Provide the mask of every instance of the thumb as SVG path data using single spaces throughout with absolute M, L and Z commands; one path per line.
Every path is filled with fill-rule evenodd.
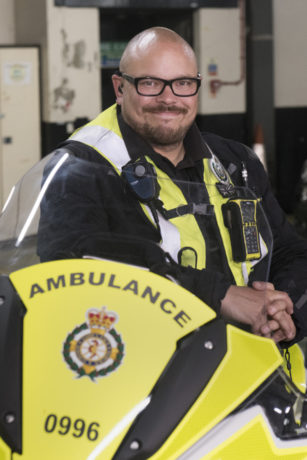
M 260 291 L 271 290 L 275 290 L 274 286 L 272 283 L 261 281 L 255 281 L 252 283 L 252 287 L 256 290 Z

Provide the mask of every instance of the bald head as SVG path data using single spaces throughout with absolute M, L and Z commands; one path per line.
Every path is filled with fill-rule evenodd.
M 195 55 L 193 50 L 185 40 L 172 30 L 161 27 L 153 27 L 142 32 L 134 37 L 128 44 L 123 54 L 120 64 L 121 74 L 115 73 L 112 78 L 117 104 L 121 106 L 121 114 L 125 122 L 144 139 L 159 153 L 166 156 L 176 165 L 183 157 L 184 148 L 183 140 L 188 130 L 194 121 L 197 114 L 198 94 L 197 94 L 200 82 Z M 189 93 L 182 94 L 182 90 Z
M 189 44 L 179 35 L 175 32 L 167 28 L 161 27 L 152 27 L 141 32 L 131 39 L 124 51 L 120 61 L 120 70 L 123 72 L 129 72 L 133 67 L 133 62 L 149 54 L 154 49 L 159 46 L 174 46 L 181 47 L 184 54 L 196 63 L 195 53 Z

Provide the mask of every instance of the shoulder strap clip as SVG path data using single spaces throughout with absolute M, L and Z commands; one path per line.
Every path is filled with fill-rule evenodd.
M 193 203 L 189 203 L 186 205 L 180 206 L 176 208 L 169 210 L 162 209 L 162 213 L 164 217 L 168 220 L 171 219 L 188 214 L 199 215 L 214 215 L 214 206 L 210 204 L 206 203 L 199 203 L 201 204 Z

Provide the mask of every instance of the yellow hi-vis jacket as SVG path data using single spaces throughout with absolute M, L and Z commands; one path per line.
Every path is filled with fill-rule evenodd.
M 115 104 L 113 105 L 88 124 L 76 131 L 69 139 L 81 142 L 93 148 L 111 164 L 116 172 L 120 175 L 123 167 L 131 160 L 120 130 L 118 123 Z M 173 218 L 167 219 L 158 211 L 159 224 L 161 235 L 160 245 L 164 251 L 168 252 L 177 263 L 180 248 L 193 248 L 197 255 L 197 266 L 195 267 L 195 261 L 194 252 L 186 251 L 181 261 L 182 265 L 193 266 L 198 269 L 206 268 L 206 242 L 193 213 L 191 214 L 177 215 Z M 236 284 L 241 286 L 247 284 L 249 275 L 255 264 L 265 256 L 267 252 L 265 244 L 261 237 L 261 259 L 253 261 L 237 262 L 233 261 L 229 230 L 225 227 L 221 206 L 229 200 L 217 192 L 216 184 L 220 181 L 215 171 L 219 168 L 230 182 L 229 176 L 215 155 L 211 152 L 211 158 L 203 158 L 204 169 L 203 180 L 207 187 L 210 203 L 213 207 L 228 265 L 231 271 Z M 181 190 L 171 178 L 154 164 L 160 189 L 158 200 L 162 201 L 166 211 L 188 204 Z M 152 225 L 156 225 L 149 207 L 145 203 L 140 203 L 146 216 Z M 145 157 L 147 161 L 153 163 L 149 157 Z

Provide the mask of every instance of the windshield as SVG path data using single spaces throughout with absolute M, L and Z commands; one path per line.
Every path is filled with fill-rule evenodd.
M 211 286 L 195 286 L 194 275 L 206 268 L 211 279 L 217 283 L 223 277 L 231 283 L 244 286 L 255 280 L 268 281 L 273 247 L 271 230 L 258 198 L 249 189 L 242 187 L 234 188 L 226 179 L 222 184 L 215 180 L 203 182 L 189 182 L 169 179 L 167 175 L 155 169 L 152 164 L 141 160 L 134 164 L 127 164 L 121 172 L 102 161 L 90 161 L 85 158 L 79 158 L 62 149 L 46 157 L 36 165 L 17 183 L 9 197 L 0 217 L 0 274 L 10 274 L 22 268 L 50 261 L 64 259 L 99 258 L 112 260 L 149 269 L 178 283 L 191 292 L 201 291 L 201 300 L 214 309 L 215 293 L 210 291 Z M 269 369 L 266 374 L 272 377 L 240 407 L 239 413 L 256 406 L 263 407 L 276 435 L 281 438 L 305 436 L 304 418 L 307 410 L 303 394 L 305 390 L 304 376 L 300 375 L 303 387 L 293 386 L 281 368 L 275 374 Z M 207 340 L 206 345 L 211 351 L 212 342 Z M 246 354 L 253 354 L 247 345 L 245 349 Z M 151 303 L 161 294 L 157 291 Z M 44 264 L 44 270 L 48 270 L 48 264 Z M 277 400 L 272 400 L 272 393 L 276 396 Z M 114 289 L 120 286 L 110 284 Z M 193 332 L 197 334 L 198 327 Z
M 221 272 L 226 268 L 223 260 L 234 258 L 239 270 L 257 272 L 258 279 L 267 280 L 272 250 L 272 239 L 269 226 L 259 203 L 249 189 L 236 188 L 240 199 L 228 206 L 229 198 L 223 198 L 215 183 L 206 183 L 206 189 L 202 182 L 171 181 L 164 173 L 158 173 L 151 167 L 143 173 L 141 161 L 133 172 L 129 166 L 122 173 L 103 163 L 78 158 L 63 150 L 48 156 L 32 168 L 14 187 L 5 205 L 0 218 L 0 272 L 5 274 L 30 265 L 51 260 L 89 256 L 105 258 L 145 266 L 149 251 L 163 250 L 177 263 L 199 269 L 209 266 Z M 225 245 L 225 239 L 232 239 L 233 227 L 242 225 L 242 241 L 232 241 L 233 253 L 221 255 L 219 248 L 222 239 Z M 205 251 L 202 247 L 203 234 L 198 231 L 205 221 L 207 246 Z M 179 235 L 175 232 L 173 222 L 177 223 L 181 218 L 184 230 Z M 247 251 L 246 262 L 240 259 L 242 251 Z M 226 228 L 221 235 L 218 229 L 222 222 Z M 225 209 L 218 215 L 216 209 L 221 206 Z M 179 247 L 178 239 L 185 242 Z

